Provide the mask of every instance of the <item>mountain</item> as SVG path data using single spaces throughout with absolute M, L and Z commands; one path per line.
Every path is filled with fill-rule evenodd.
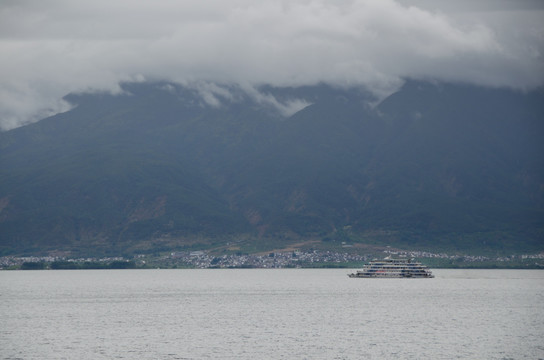
M 501 253 L 544 250 L 544 91 L 520 92 L 463 85 L 409 81 L 398 91 L 376 105 L 376 99 L 360 89 L 338 89 L 323 85 L 294 88 L 261 87 L 256 94 L 236 86 L 185 87 L 166 83 L 124 83 L 124 94 L 71 94 L 66 99 L 75 105 L 73 109 L 27 126 L 0 133 L 0 250 L 3 254 L 59 252 L 120 254 L 166 250 L 228 247 L 238 251 L 266 250 L 311 241 L 312 246 L 337 247 L 347 243 L 356 249 L 366 244 L 434 250 Z

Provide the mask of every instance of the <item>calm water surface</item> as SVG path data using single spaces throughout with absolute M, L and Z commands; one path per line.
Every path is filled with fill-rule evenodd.
M 342 359 L 544 359 L 544 270 L 434 270 L 435 279 L 349 279 L 348 270 L 280 269 L 274 270 L 124 270 L 58 271 L 0 271 L 0 359 Z

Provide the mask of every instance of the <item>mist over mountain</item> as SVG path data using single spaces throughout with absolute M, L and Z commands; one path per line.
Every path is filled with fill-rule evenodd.
M 211 83 L 184 86 L 173 83 L 124 83 L 120 95 L 104 93 L 72 94 L 64 98 L 73 108 L 33 124 L 0 133 L 0 250 L 2 254 L 59 251 L 118 254 L 152 251 L 227 247 L 241 251 L 263 251 L 312 241 L 312 246 L 335 247 L 352 244 L 354 251 L 367 244 L 408 248 L 472 252 L 493 251 L 501 253 L 544 250 L 544 92 L 540 89 L 529 92 L 455 84 L 409 81 L 398 91 L 377 103 L 377 98 L 368 90 L 321 85 L 294 87 L 261 86 L 257 89 Z

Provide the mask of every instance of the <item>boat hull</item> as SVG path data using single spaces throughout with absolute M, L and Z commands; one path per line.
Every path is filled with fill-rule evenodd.
M 349 274 L 347 275 L 351 278 L 434 278 L 434 275 L 428 275 L 430 274 L 422 275 L 410 275 L 388 274 L 383 275 L 369 274 L 360 274 L 354 273 L 356 274 Z

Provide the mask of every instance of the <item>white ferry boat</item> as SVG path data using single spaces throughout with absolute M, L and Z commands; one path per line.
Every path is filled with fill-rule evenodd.
M 360 270 L 348 275 L 351 278 L 433 278 L 432 272 L 424 265 L 419 262 L 407 258 L 403 259 L 393 259 L 388 257 L 382 260 L 377 260 L 371 261 Z

